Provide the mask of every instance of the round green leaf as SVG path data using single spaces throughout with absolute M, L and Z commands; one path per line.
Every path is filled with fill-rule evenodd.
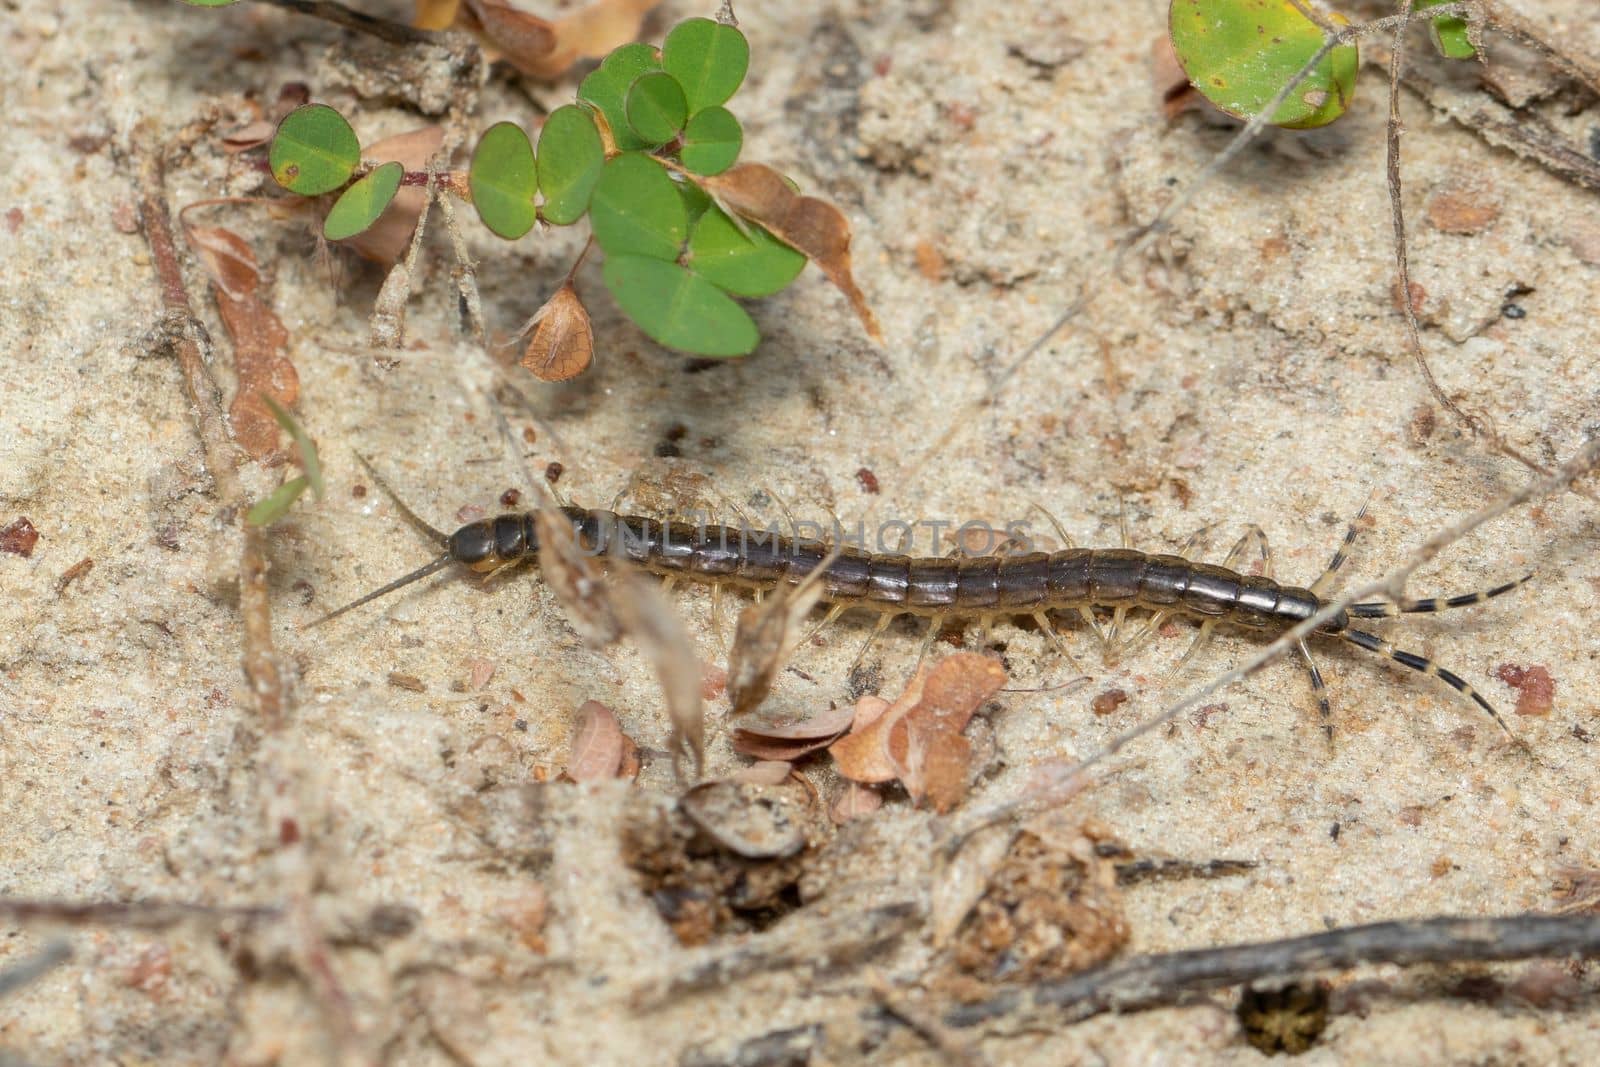
M 305 196 L 315 196 L 337 189 L 347 181 L 360 162 L 360 145 L 355 133 L 348 122 L 333 108 L 319 104 L 308 104 L 291 111 L 280 123 L 269 148 L 269 165 L 274 178 L 287 190 Z
M 649 143 L 640 138 L 629 124 L 625 105 L 628 89 L 641 74 L 662 69 L 657 49 L 642 43 L 633 43 L 616 48 L 580 83 L 578 98 L 591 104 L 604 115 L 615 143 L 620 150 L 627 151 L 649 147 Z
M 628 122 L 634 132 L 649 145 L 661 145 L 676 137 L 688 117 L 687 104 L 683 90 L 670 75 L 660 71 L 651 71 L 637 77 L 628 90 L 625 103 Z
M 778 292 L 794 280 L 806 263 L 805 255 L 774 238 L 759 225 L 747 222 L 748 236 L 720 208 L 712 208 L 703 214 L 695 226 L 689 244 L 689 264 L 695 271 L 723 289 L 738 296 L 759 297 Z
M 538 169 L 538 183 L 544 198 L 542 213 L 546 220 L 557 225 L 572 224 L 589 209 L 590 199 L 605 163 L 604 148 L 593 119 L 587 109 L 579 105 L 566 105 L 553 112 L 547 119 L 540 134 Z
M 535 201 L 538 186 L 535 154 L 527 134 L 514 122 L 499 122 L 487 129 L 478 143 L 469 168 L 468 180 L 474 206 L 486 227 L 503 238 L 514 240 L 526 234 L 538 219 Z
M 1466 20 L 1451 16 L 1443 16 L 1430 21 L 1430 35 L 1436 49 L 1443 57 L 1465 59 L 1474 57 L 1477 53 L 1470 39 L 1469 26 Z M 1412 10 L 1419 13 L 1425 9 L 1447 3 L 1452 0 L 1416 0 Z
M 722 173 L 736 162 L 742 146 L 742 128 L 732 113 L 720 106 L 712 106 L 696 113 L 689 121 L 684 131 L 680 158 L 685 168 L 695 173 L 708 176 Z
M 324 237 L 330 241 L 337 241 L 356 236 L 370 227 L 384 211 L 397 193 L 404 174 L 404 166 L 398 162 L 388 162 L 368 173 L 345 190 L 334 204 L 325 220 L 323 228 Z
M 1323 43 L 1323 31 L 1288 0 L 1172 0 L 1169 18 L 1170 35 L 1178 58 L 1192 84 L 1211 102 L 1224 111 L 1246 119 L 1258 115 L 1319 51 Z M 1353 43 L 1333 49 L 1293 90 L 1270 120 L 1274 125 L 1302 129 L 1324 125 L 1337 119 L 1349 106 L 1359 65 L 1358 49 Z M 1329 14 L 1335 24 L 1347 23 L 1341 15 Z
M 663 345 L 704 356 L 735 356 L 750 353 L 759 341 L 758 329 L 743 308 L 710 281 L 676 264 L 649 257 L 625 255 L 608 256 L 602 272 L 607 285 L 620 306 L 648 335 Z
M 594 189 L 589 212 L 595 241 L 610 255 L 635 255 L 670 261 L 676 259 L 687 235 L 688 223 L 686 205 L 674 182 L 661 164 L 642 152 L 620 154 L 607 163 Z
M 747 38 L 735 27 L 700 17 L 679 23 L 669 34 L 663 46 L 661 64 L 683 87 L 691 116 L 705 108 L 725 103 L 741 85 L 748 67 L 749 49 Z

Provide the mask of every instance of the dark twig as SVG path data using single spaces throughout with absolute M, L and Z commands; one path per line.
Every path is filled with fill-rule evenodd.
M 1267 979 L 1293 977 L 1309 972 L 1384 963 L 1403 965 L 1501 961 L 1546 957 L 1600 957 L 1600 916 L 1521 915 L 1495 918 L 1448 918 L 1368 924 L 1294 938 L 1146 956 L 1065 979 L 1002 993 L 986 1001 L 959 1007 L 944 1015 L 946 1025 L 966 1028 L 1000 1020 L 1019 1025 L 1047 1012 L 1052 1023 L 1077 1022 L 1105 1012 L 1144 1010 L 1183 1003 L 1206 991 Z
M 257 0 L 257 2 L 322 19 L 347 29 L 372 36 L 393 44 L 402 45 L 437 42 L 438 36 L 430 32 L 354 10 L 334 0 Z
M 186 921 L 201 920 L 218 922 L 239 921 L 250 923 L 282 918 L 282 910 L 269 906 L 219 906 L 167 901 L 71 901 L 45 899 L 0 898 L 0 917 L 12 923 L 52 923 L 76 926 L 105 925 L 151 930 L 165 929 Z
M 65 940 L 57 940 L 49 943 L 39 952 L 0 972 L 0 999 L 32 983 L 54 968 L 70 959 L 72 954 L 70 946 Z

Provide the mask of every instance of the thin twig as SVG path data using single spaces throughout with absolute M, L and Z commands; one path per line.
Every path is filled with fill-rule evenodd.
M 0 972 L 0 999 L 32 983 L 56 967 L 70 959 L 72 955 L 71 946 L 64 940 L 53 940 L 37 953 Z
M 945 1015 L 947 1026 L 970 1027 L 1003 1019 L 1009 1024 L 1026 1024 L 1027 1017 L 1048 1012 L 1053 1023 L 1076 1022 L 1105 1012 L 1143 1010 L 1183 1003 L 1206 991 L 1262 980 L 1374 964 L 1408 965 L 1500 961 L 1569 956 L 1600 957 L 1600 916 L 1521 915 L 1491 918 L 1443 918 L 1369 924 L 1287 939 L 1152 955 L 1024 989 L 1008 991 L 989 1000 L 956 1008 Z
M 11 923 L 51 923 L 75 926 L 113 926 L 152 930 L 169 928 L 182 922 L 200 920 L 220 922 L 239 921 L 251 923 L 282 918 L 283 910 L 270 906 L 222 906 L 159 900 L 110 901 L 75 901 L 43 899 L 0 898 L 0 917 Z
M 264 817 L 277 836 L 278 853 L 291 886 L 287 896 L 301 961 L 338 1046 L 350 1059 L 357 1045 L 357 1033 L 349 1002 L 327 962 L 327 947 L 316 922 L 311 898 L 319 879 L 310 857 L 305 820 L 299 815 L 300 783 L 291 769 L 290 747 L 282 738 L 289 723 L 290 701 L 273 637 L 267 576 L 270 567 L 263 529 L 243 525 L 239 575 L 239 607 L 243 628 L 243 667 L 260 728 L 276 743 L 262 747 Z M 141 153 L 139 172 L 142 223 L 161 288 L 166 332 L 176 351 L 203 448 L 205 464 L 214 481 L 225 520 L 238 523 L 246 509 L 246 495 L 239 471 L 244 454 L 232 439 L 216 384 L 209 374 L 210 339 L 191 306 L 176 248 L 165 193 L 162 157 L 159 147 Z
M 372 36 L 393 44 L 404 45 L 423 43 L 436 43 L 439 39 L 437 34 L 354 10 L 334 0 L 256 0 L 258 2 L 318 18 L 350 30 Z

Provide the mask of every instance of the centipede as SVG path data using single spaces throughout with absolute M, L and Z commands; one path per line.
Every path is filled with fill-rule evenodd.
M 558 509 L 586 551 L 623 561 L 668 581 L 744 590 L 758 597 L 810 580 L 818 583 L 827 612 L 813 634 L 852 609 L 878 617 L 856 663 L 897 617 L 916 616 L 929 620 L 918 662 L 948 621 L 977 620 L 986 646 L 995 619 L 1029 619 L 1068 662 L 1076 664 L 1056 624 L 1065 617 L 1078 616 L 1098 637 L 1108 660 L 1127 652 L 1177 616 L 1200 624 L 1180 666 L 1204 646 L 1218 626 L 1277 636 L 1312 617 L 1330 602 L 1327 595 L 1357 538 L 1362 515 L 1358 513 L 1322 574 L 1309 587 L 1282 583 L 1271 575 L 1271 551 L 1262 528 L 1251 525 L 1219 565 L 1189 559 L 1198 534 L 1177 554 L 1075 546 L 1059 522 L 1050 518 L 1064 549 L 947 557 L 912 556 L 731 525 L 657 518 L 563 504 Z M 408 520 L 437 543 L 441 551 L 432 561 L 308 623 L 316 627 L 451 566 L 489 576 L 515 567 L 540 565 L 536 510 L 477 519 L 446 535 L 417 516 L 378 478 Z M 1494 705 L 1458 674 L 1359 625 L 1364 620 L 1466 608 L 1508 593 L 1531 579 L 1531 575 L 1465 594 L 1354 603 L 1309 633 L 1312 639 L 1339 641 L 1437 680 L 1471 701 L 1510 735 L 1506 722 Z M 1297 643 L 1326 731 L 1332 737 L 1332 708 L 1324 678 L 1308 641 Z M 1238 569 L 1253 548 L 1260 556 L 1263 574 Z M 1143 609 L 1131 626 L 1129 612 Z

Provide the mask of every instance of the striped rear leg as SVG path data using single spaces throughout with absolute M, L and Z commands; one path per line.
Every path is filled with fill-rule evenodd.
M 1381 618 L 1416 613 L 1431 613 L 1478 604 L 1516 589 L 1534 576 L 1530 573 L 1516 580 L 1483 590 L 1445 597 L 1431 597 L 1419 599 L 1404 598 L 1397 602 L 1382 601 L 1356 604 L 1349 607 L 1348 614 L 1354 618 Z
M 1352 547 L 1360 532 L 1360 525 L 1369 507 L 1372 495 L 1371 491 L 1348 526 L 1343 540 L 1323 572 L 1312 584 L 1309 589 L 1320 598 L 1326 598 L 1326 594 L 1336 579 L 1336 575 L 1348 558 Z
M 1338 637 L 1418 672 L 1438 678 L 1453 689 L 1469 698 L 1490 715 L 1508 736 L 1513 736 L 1507 724 L 1496 709 L 1467 682 L 1452 672 L 1424 657 L 1398 649 L 1387 641 L 1373 634 L 1361 630 L 1347 629 L 1336 633 Z

